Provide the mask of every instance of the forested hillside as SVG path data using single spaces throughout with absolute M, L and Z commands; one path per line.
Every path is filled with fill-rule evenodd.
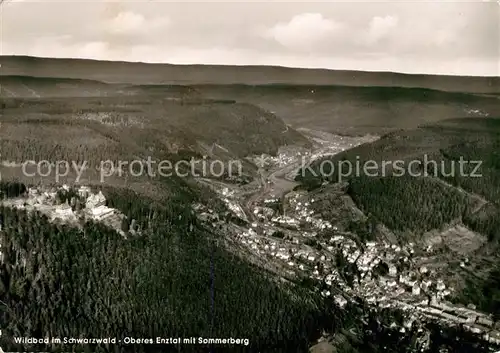
M 461 217 L 467 209 L 470 202 L 467 197 L 429 178 L 398 177 L 374 178 L 364 177 L 350 179 L 348 193 L 353 199 L 365 212 L 370 213 L 380 222 L 397 231 L 411 231 L 417 234 L 441 227 L 444 224 Z
M 419 128 L 388 133 L 381 140 L 334 156 L 332 161 L 409 161 L 429 156 L 448 165 L 461 157 L 483 160 L 480 180 L 439 174 L 428 177 L 395 176 L 377 177 L 354 175 L 347 177 L 347 191 L 338 202 L 354 199 L 338 217 L 359 244 L 379 235 L 372 228 L 383 224 L 396 234 L 420 239 L 427 232 L 440 231 L 451 223 L 461 223 L 489 240 L 484 247 L 494 253 L 500 239 L 500 209 L 499 120 L 481 118 L 498 110 L 497 97 L 406 87 L 371 87 L 264 85 L 159 85 L 109 84 L 98 81 L 9 76 L 2 94 L 0 140 L 2 176 L 32 184 L 62 184 L 52 178 L 28 177 L 19 174 L 19 163 L 29 160 L 87 162 L 93 173 L 81 181 L 103 191 L 109 207 L 118 209 L 141 229 L 140 237 L 128 233 L 126 238 L 98 223 L 88 222 L 79 229 L 51 222 L 43 215 L 0 207 L 0 241 L 4 258 L 0 270 L 0 346 L 9 350 L 67 351 L 71 350 L 131 352 L 198 351 L 307 352 L 310 345 L 324 333 L 332 337 L 338 353 L 415 352 L 419 331 L 415 328 L 403 335 L 390 326 L 394 322 L 403 327 L 404 315 L 393 310 L 372 311 L 361 298 L 355 298 L 341 310 L 331 297 L 323 298 L 314 281 L 285 282 L 225 248 L 218 230 L 198 220 L 190 205 L 200 203 L 216 210 L 223 220 L 228 213 L 225 205 L 209 190 L 187 178 L 169 177 L 108 178 L 104 183 L 96 179 L 101 162 L 142 160 L 147 159 L 177 161 L 209 157 L 226 161 L 238 158 L 245 165 L 245 172 L 254 173 L 256 168 L 244 159 L 257 153 L 275 154 L 281 145 L 311 146 L 310 142 L 293 127 L 302 126 L 347 134 L 382 133 L 399 128 Z M 132 345 L 71 347 L 17 346 L 7 338 L 15 336 L 90 337 L 218 337 L 249 338 L 250 347 L 223 347 Z M 487 257 L 493 266 L 483 279 L 472 281 L 460 300 L 477 303 L 482 309 L 498 313 L 500 295 L 495 291 L 498 259 Z M 431 352 L 439 352 L 442 344 L 454 352 L 487 351 L 475 338 L 460 329 L 443 330 L 438 326 L 430 328 L 433 345 Z M 318 174 L 299 179 L 309 189 L 340 181 L 336 172 L 326 177 Z M 23 182 L 0 183 L 1 197 L 15 197 L 27 191 Z M 450 115 L 476 117 L 435 123 Z M 362 214 L 364 221 L 353 220 L 352 213 Z M 281 75 L 288 70 L 273 67 L 272 71 Z M 305 246 L 318 246 L 312 239 Z M 242 74 L 250 78 L 252 70 Z M 312 166 L 317 171 L 319 161 Z
M 500 142 L 500 119 L 483 119 L 473 118 L 448 120 L 442 123 L 426 125 L 414 130 L 402 131 L 390 133 L 375 142 L 357 147 L 330 158 L 315 161 L 311 167 L 312 173 L 308 168 L 298 173 L 297 179 L 311 189 L 319 187 L 323 181 L 331 182 L 348 181 L 350 184 L 349 193 L 366 212 L 371 213 L 396 230 L 408 230 L 421 233 L 440 226 L 458 217 L 474 229 L 493 239 L 498 239 L 499 199 L 498 182 L 500 175 L 498 147 Z M 485 198 L 486 206 L 475 210 L 470 198 Z M 377 166 L 366 175 L 363 167 L 367 162 Z M 468 198 L 456 188 L 462 189 L 469 194 Z M 460 160 L 467 162 L 460 171 Z M 352 167 L 352 173 L 349 173 L 349 160 Z M 398 164 L 404 168 L 399 170 L 395 169 Z M 356 169 L 357 163 L 360 167 L 358 176 Z M 411 165 L 416 160 L 419 164 Z
M 10 350 L 18 349 L 57 350 L 59 347 L 21 347 L 13 345 L 6 337 L 18 336 L 51 337 L 102 337 L 104 332 L 111 337 L 199 337 L 234 337 L 249 338 L 252 350 L 271 352 L 305 352 L 309 342 L 323 329 L 333 330 L 343 323 L 342 314 L 332 306 L 328 307 L 306 290 L 289 285 L 276 283 L 248 264 L 216 245 L 214 235 L 200 227 L 189 210 L 171 212 L 168 205 L 159 205 L 150 200 L 142 200 L 138 194 L 108 193 L 110 203 L 141 222 L 145 217 L 154 223 L 143 237 L 125 239 L 113 231 L 95 223 L 87 223 L 83 231 L 50 223 L 46 217 L 0 207 L 1 241 L 5 259 L 1 273 L 0 302 L 2 329 L 2 348 Z M 165 347 L 136 345 L 125 347 L 112 347 L 111 351 L 165 351 Z M 179 350 L 173 347 L 170 351 L 200 351 L 200 347 L 184 347 Z M 98 347 L 86 347 L 87 351 L 99 351 Z M 226 351 L 239 351 L 244 348 L 233 347 Z M 10 194 L 17 192 L 10 187 Z
M 1 85 L 0 94 L 2 107 L 12 108 L 21 104 L 26 113 L 33 105 L 42 113 L 57 114 L 69 111 L 74 113 L 79 110 L 107 113 L 106 120 L 117 120 L 108 112 L 120 112 L 119 117 L 127 121 L 129 117 L 160 115 L 167 119 L 176 119 L 195 124 L 187 124 L 202 141 L 209 137 L 219 139 L 216 143 L 224 145 L 228 137 L 221 135 L 216 138 L 212 135 L 214 128 L 220 124 L 235 128 L 231 132 L 238 136 L 244 126 L 250 137 L 255 129 L 254 122 L 266 126 L 269 122 L 259 121 L 260 117 L 277 117 L 293 128 L 304 128 L 340 134 L 354 135 L 373 134 L 379 135 L 399 129 L 412 129 L 422 124 L 434 123 L 455 117 L 478 117 L 499 116 L 500 108 L 497 94 L 487 94 L 499 89 L 498 83 L 491 82 L 491 92 L 474 93 L 471 84 L 457 91 L 455 86 L 451 91 L 439 85 L 422 85 L 408 85 L 395 81 L 372 85 L 352 85 L 345 82 L 296 84 L 284 82 L 247 83 L 243 82 L 236 83 L 166 82 L 132 82 L 117 84 L 88 80 L 66 78 L 53 73 L 53 77 L 41 77 L 39 73 L 34 76 L 0 76 Z M 260 131 L 264 135 L 273 132 L 281 133 L 284 129 L 276 124 L 272 124 Z M 294 138 L 297 142 L 300 138 L 289 131 L 281 136 L 275 134 L 275 139 L 283 138 L 289 142 Z M 256 135 L 265 145 L 269 143 L 260 136 Z M 245 124 L 240 125 L 238 117 L 242 117 Z M 242 142 L 237 139 L 230 139 L 231 143 Z M 214 115 L 221 118 L 213 120 Z
M 348 135 L 363 135 L 368 133 L 379 135 L 399 129 L 412 129 L 422 124 L 434 123 L 454 117 L 475 117 L 496 116 L 500 115 L 500 108 L 497 97 L 469 94 L 466 89 L 459 93 L 454 93 L 432 89 L 402 87 L 393 82 L 392 87 L 356 87 L 329 85 L 265 85 L 257 86 L 235 85 L 226 86 L 218 85 L 194 86 L 201 95 L 213 98 L 228 98 L 248 102 L 273 112 L 291 126 Z
M 351 161 L 354 166 L 357 160 L 362 165 L 369 160 L 379 166 L 378 176 L 372 168 L 369 174 L 353 175 L 340 178 L 338 173 L 330 173 L 327 163 L 322 176 L 320 169 L 321 164 L 325 159 L 313 163 L 311 172 L 306 169 L 296 177 L 308 188 L 320 190 L 322 182 L 337 182 L 341 180 L 349 183 L 347 192 L 364 212 L 400 235 L 411 235 L 407 241 L 419 241 L 424 233 L 433 230 L 439 232 L 454 223 L 462 224 L 469 229 L 476 232 L 487 241 L 481 249 L 471 255 L 470 262 L 477 262 L 477 272 L 459 271 L 464 280 L 463 291 L 458 293 L 455 299 L 465 304 L 474 303 L 482 310 L 493 313 L 498 317 L 500 304 L 497 280 L 500 267 L 498 248 L 500 237 L 500 198 L 499 194 L 500 176 L 500 119 L 450 119 L 437 124 L 429 124 L 414 130 L 398 131 L 386 135 L 376 142 L 360 146 L 329 159 L 335 167 L 342 161 Z M 429 162 L 426 169 L 423 164 L 413 170 L 416 174 L 395 175 L 395 170 L 388 168 L 384 177 L 382 167 L 385 162 L 404 161 L 406 166 L 412 161 L 420 161 L 424 164 L 425 159 Z M 461 172 L 459 160 L 470 162 L 465 164 Z
M 181 94 L 173 88 L 164 94 L 144 92 L 132 96 L 116 93 L 109 96 L 63 98 L 57 97 L 3 98 L 1 113 L 3 124 L 1 131 L 2 149 L 6 158 L 27 160 L 37 150 L 42 157 L 82 159 L 85 155 L 91 161 L 149 155 L 159 158 L 170 158 L 174 155 L 183 153 L 189 157 L 214 154 L 220 158 L 243 158 L 252 154 L 275 154 L 280 146 L 292 144 L 310 146 L 309 141 L 297 131 L 288 128 L 279 117 L 257 106 L 243 102 L 191 99 L 191 93 Z M 51 146 L 47 146 L 47 141 L 51 141 Z M 216 143 L 218 148 L 212 149 Z M 51 149 L 53 143 L 57 146 Z

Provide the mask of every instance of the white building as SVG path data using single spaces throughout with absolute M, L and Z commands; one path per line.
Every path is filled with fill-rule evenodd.
M 418 283 L 415 283 L 412 288 L 412 294 L 416 296 L 420 295 L 421 289 Z
M 96 207 L 103 206 L 105 205 L 106 199 L 104 195 L 103 195 L 101 191 L 99 191 L 99 193 L 94 195 L 90 195 L 87 200 L 86 203 L 86 207 L 88 208 L 92 208 Z
M 396 266 L 391 264 L 389 267 L 389 274 L 391 277 L 395 277 L 397 274 L 397 270 Z
M 114 214 L 115 210 L 107 207 L 102 205 L 91 209 L 90 212 L 92 217 L 97 220 L 101 220 L 110 216 Z
M 70 217 L 74 216 L 73 210 L 71 208 L 68 204 L 64 204 L 56 206 L 55 211 L 55 216 L 58 217 Z
M 30 187 L 28 191 L 29 195 L 34 196 L 40 195 L 39 194 L 39 190 L 37 188 L 33 187 Z
M 335 295 L 335 303 L 341 307 L 342 309 L 348 303 L 346 299 L 342 296 L 341 295 L 337 295 L 336 297 Z
M 78 189 L 78 193 L 80 197 L 87 197 L 91 192 L 91 191 L 90 187 L 86 186 L 82 186 Z

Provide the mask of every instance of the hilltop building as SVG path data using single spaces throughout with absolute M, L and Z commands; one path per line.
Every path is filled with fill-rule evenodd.
M 78 195 L 81 197 L 86 198 L 91 194 L 91 190 L 90 187 L 86 186 L 81 186 L 78 190 Z
M 101 205 L 90 209 L 89 212 L 92 217 L 93 218 L 98 221 L 100 221 L 113 215 L 114 215 L 115 211 L 114 209 L 106 207 L 107 206 Z
M 104 206 L 106 202 L 106 198 L 105 197 L 102 193 L 100 190 L 98 194 L 93 194 L 89 196 L 86 202 L 86 208 L 90 209 L 101 206 Z

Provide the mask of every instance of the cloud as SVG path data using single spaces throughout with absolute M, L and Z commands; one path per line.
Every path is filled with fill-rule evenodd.
M 186 63 L 259 64 L 294 66 L 439 73 L 490 74 L 498 75 L 498 53 L 499 47 L 498 14 L 499 8 L 497 2 L 445 1 L 431 2 L 425 1 L 403 2 L 391 1 L 347 2 L 343 1 L 301 2 L 285 1 L 265 3 L 255 0 L 224 2 L 191 2 L 114 0 L 24 0 L 7 0 L 1 9 L 0 54 L 24 54 L 59 57 L 82 57 L 115 60 Z
M 398 27 L 399 19 L 398 17 L 390 16 L 381 17 L 377 16 L 371 19 L 369 27 L 368 37 L 368 41 L 372 43 L 377 42 L 385 38 L 389 35 Z
M 166 26 L 171 22 L 166 18 L 157 18 L 147 19 L 141 14 L 131 11 L 123 11 L 105 22 L 105 27 L 110 34 L 121 35 L 134 35 L 148 33 Z
M 108 23 L 108 28 L 110 32 L 115 33 L 122 34 L 133 33 L 139 31 L 143 27 L 145 22 L 145 18 L 141 15 L 133 12 L 128 11 L 126 12 L 121 12 Z
M 21 52 L 28 55 L 53 57 L 56 52 L 58 57 L 70 57 L 89 58 L 118 61 L 123 60 L 168 63 L 183 64 L 203 63 L 208 64 L 259 65 L 275 65 L 295 67 L 324 68 L 354 70 L 387 71 L 395 71 L 413 73 L 453 74 L 458 75 L 466 73 L 470 75 L 498 75 L 498 69 L 500 62 L 497 57 L 491 59 L 473 58 L 468 59 L 446 58 L 439 60 L 429 57 L 408 57 L 402 60 L 397 56 L 383 54 L 369 57 L 365 56 L 353 56 L 331 55 L 325 53 L 311 56 L 298 52 L 280 53 L 273 53 L 257 50 L 240 49 L 219 47 L 200 49 L 183 46 L 135 45 L 127 47 L 117 47 L 105 42 L 95 41 L 70 44 L 62 38 L 55 37 L 49 40 L 45 39 L 37 39 L 36 43 L 20 50 L 17 43 L 9 43 L 3 46 L 3 54 L 7 55 Z
M 77 49 L 77 54 L 79 57 L 88 58 L 97 58 L 106 59 L 106 55 L 109 47 L 107 43 L 105 42 L 88 42 L 90 43 L 86 43 Z
M 343 26 L 332 20 L 324 18 L 322 14 L 318 13 L 304 13 L 293 17 L 288 23 L 279 23 L 269 29 L 265 33 L 265 37 L 273 39 L 282 45 L 290 49 L 297 50 L 304 50 L 309 51 L 315 49 L 320 44 L 339 33 Z

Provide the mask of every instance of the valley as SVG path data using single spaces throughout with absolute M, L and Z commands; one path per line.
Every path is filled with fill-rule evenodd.
M 395 238 L 393 233 L 364 242 L 359 240 L 359 234 L 347 231 L 339 224 L 321 219 L 315 198 L 306 192 L 292 191 L 294 183 L 287 183 L 287 189 L 279 182 L 300 169 L 293 158 L 287 163 L 279 163 L 261 175 L 261 188 L 251 196 L 242 197 L 238 190 L 221 183 L 211 184 L 220 196 L 235 209 L 243 210 L 248 226 L 223 226 L 229 240 L 227 246 L 248 256 L 260 259 L 261 264 L 281 277 L 294 281 L 311 281 L 313 290 L 320 292 L 323 297 L 332 297 L 337 305 L 344 307 L 348 302 L 365 301 L 374 312 L 389 308 L 403 310 L 406 319 L 402 322 L 392 322 L 390 327 L 404 334 L 407 330 L 418 332 L 421 338 L 420 347 L 424 350 L 429 347 L 429 334 L 425 324 L 437 322 L 451 326 L 462 326 L 488 343 L 492 349 L 500 347 L 500 322 L 495 322 L 489 313 L 481 312 L 467 306 L 454 304 L 449 301 L 455 290 L 436 264 L 447 260 L 433 251 L 432 242 L 426 241 L 401 245 L 390 241 Z M 328 140 L 318 141 L 319 148 L 309 152 L 306 165 L 326 155 L 334 155 L 360 144 L 373 142 L 374 138 L 359 138 L 344 144 L 338 142 L 329 146 L 331 141 L 344 139 L 338 135 Z M 340 200 L 347 194 L 339 185 L 326 184 L 321 187 L 339 201 L 340 207 L 347 208 L 351 205 Z M 210 219 L 213 211 L 198 205 L 202 220 Z M 279 204 L 283 212 L 277 212 L 268 206 Z M 467 258 L 459 264 L 464 268 L 470 265 Z M 460 229 L 451 237 L 459 237 L 458 232 L 468 232 Z M 282 162 L 283 156 L 279 155 L 277 159 Z
M 61 62 L 36 59 L 42 68 L 32 77 L 24 68 L 26 58 L 13 65 L 13 58 L 2 58 L 1 94 L 0 133 L 2 201 L 0 205 L 2 260 L 0 267 L 0 319 L 8 324 L 4 332 L 42 337 L 60 335 L 98 337 L 104 331 L 117 337 L 165 337 L 165 327 L 177 337 L 248 337 L 252 350 L 270 352 L 306 352 L 319 346 L 343 352 L 437 352 L 446 348 L 454 352 L 492 352 L 500 348 L 499 305 L 495 290 L 498 265 L 499 214 L 498 125 L 500 110 L 494 79 L 474 79 L 468 92 L 460 79 L 445 78 L 441 81 L 396 75 L 402 83 L 395 88 L 386 75 L 362 74 L 363 80 L 347 85 L 342 72 L 332 84 L 317 79 L 314 69 L 302 82 L 286 82 L 281 69 L 269 68 L 276 75 L 272 83 L 243 70 L 231 82 L 207 83 L 193 76 L 188 83 L 175 78 L 157 81 L 145 63 L 139 80 L 114 73 L 90 74 L 88 61 L 66 78 L 55 75 Z M 417 177 L 395 175 L 393 169 L 373 177 L 364 171 L 343 174 L 342 164 L 376 162 L 378 172 L 384 161 L 422 161 L 425 155 L 448 167 L 462 157 L 483 162 L 481 179 L 441 173 Z M 127 167 L 111 173 L 103 167 L 122 163 L 142 165 L 146 161 L 183 166 L 170 175 L 151 175 Z M 40 161 L 53 170 L 64 161 L 86 168 L 66 170 L 64 174 L 42 173 L 36 167 Z M 162 344 L 149 347 L 122 344 L 115 348 L 121 351 L 164 351 Z M 19 349 L 56 349 L 52 346 L 14 344 L 3 336 L 2 344 Z M 203 163 L 217 164 L 222 173 L 204 171 Z M 226 169 L 236 161 L 242 167 L 235 176 Z M 175 351 L 197 351 L 197 347 L 177 347 Z M 246 351 L 244 347 L 214 347 L 220 349 Z M 35 300 L 43 304 L 34 309 L 29 304 Z M 489 297 L 477 294 L 489 287 Z

